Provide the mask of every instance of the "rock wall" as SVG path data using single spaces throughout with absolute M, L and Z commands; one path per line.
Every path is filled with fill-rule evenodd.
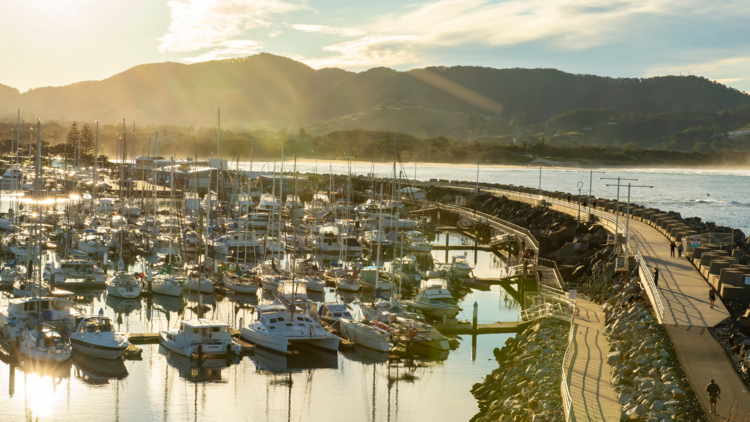
M 494 349 L 494 355 L 500 366 L 480 383 L 475 384 L 471 390 L 478 402 L 480 410 L 470 421 L 513 421 L 556 422 L 564 420 L 560 387 L 561 379 L 561 366 L 567 346 L 570 327 L 568 323 L 550 318 L 541 320 L 530 326 L 513 338 L 508 339 L 502 349 Z
M 606 357 L 613 369 L 611 383 L 617 394 L 623 413 L 622 420 L 653 421 L 671 420 L 680 421 L 704 421 L 706 417 L 681 368 L 668 334 L 651 313 L 650 304 L 636 277 L 624 276 L 613 280 L 605 286 L 595 286 L 587 292 L 596 300 L 603 302 L 602 308 L 605 314 L 606 331 L 610 344 L 610 352 Z

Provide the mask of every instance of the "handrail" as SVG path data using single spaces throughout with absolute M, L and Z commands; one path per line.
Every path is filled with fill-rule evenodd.
M 562 373 L 561 380 L 561 395 L 563 399 L 563 405 L 565 416 L 565 422 L 575 420 L 572 407 L 572 398 L 569 390 L 567 374 L 577 349 L 577 343 L 575 339 L 575 333 L 577 329 L 577 324 L 574 322 L 575 316 L 572 316 L 570 323 L 571 325 L 569 333 L 569 343 L 564 356 L 561 369 Z
M 657 313 L 660 321 L 663 321 L 664 310 L 660 294 L 653 281 L 653 277 L 649 268 L 639 248 L 636 243 L 637 239 L 634 235 L 631 238 L 628 246 L 633 249 L 634 254 L 645 279 L 645 286 L 642 286 L 651 290 L 654 300 L 655 310 Z M 530 194 L 518 191 L 495 188 L 479 187 L 487 191 L 495 191 L 505 195 L 521 197 L 536 200 L 544 199 L 545 202 L 569 208 L 576 208 L 579 202 L 570 202 L 548 197 L 538 194 Z M 615 225 L 618 232 L 624 233 L 626 228 L 624 221 L 626 217 L 621 218 L 616 218 L 611 213 L 591 208 L 590 210 L 591 214 L 597 216 L 600 220 L 604 220 L 611 224 Z M 475 189 L 475 186 L 458 184 L 449 184 L 427 183 L 427 185 L 434 186 L 441 186 L 451 188 L 457 187 Z

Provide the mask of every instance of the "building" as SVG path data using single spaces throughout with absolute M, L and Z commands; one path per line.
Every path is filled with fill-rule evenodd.
M 400 198 L 408 200 L 414 200 L 418 201 L 426 199 L 426 191 L 419 188 L 411 187 L 405 187 L 400 190 Z

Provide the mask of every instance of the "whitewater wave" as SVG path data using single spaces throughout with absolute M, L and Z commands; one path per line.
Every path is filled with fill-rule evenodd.
M 689 202 L 696 204 L 718 205 L 727 206 L 731 206 L 750 207 L 750 204 L 737 201 L 729 201 L 709 199 L 694 199 Z

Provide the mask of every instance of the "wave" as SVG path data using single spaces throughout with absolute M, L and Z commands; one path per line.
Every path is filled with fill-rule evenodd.
M 735 206 L 750 207 L 750 204 L 736 201 L 729 201 L 709 199 L 694 199 L 689 202 L 696 204 L 718 205 L 729 206 Z

